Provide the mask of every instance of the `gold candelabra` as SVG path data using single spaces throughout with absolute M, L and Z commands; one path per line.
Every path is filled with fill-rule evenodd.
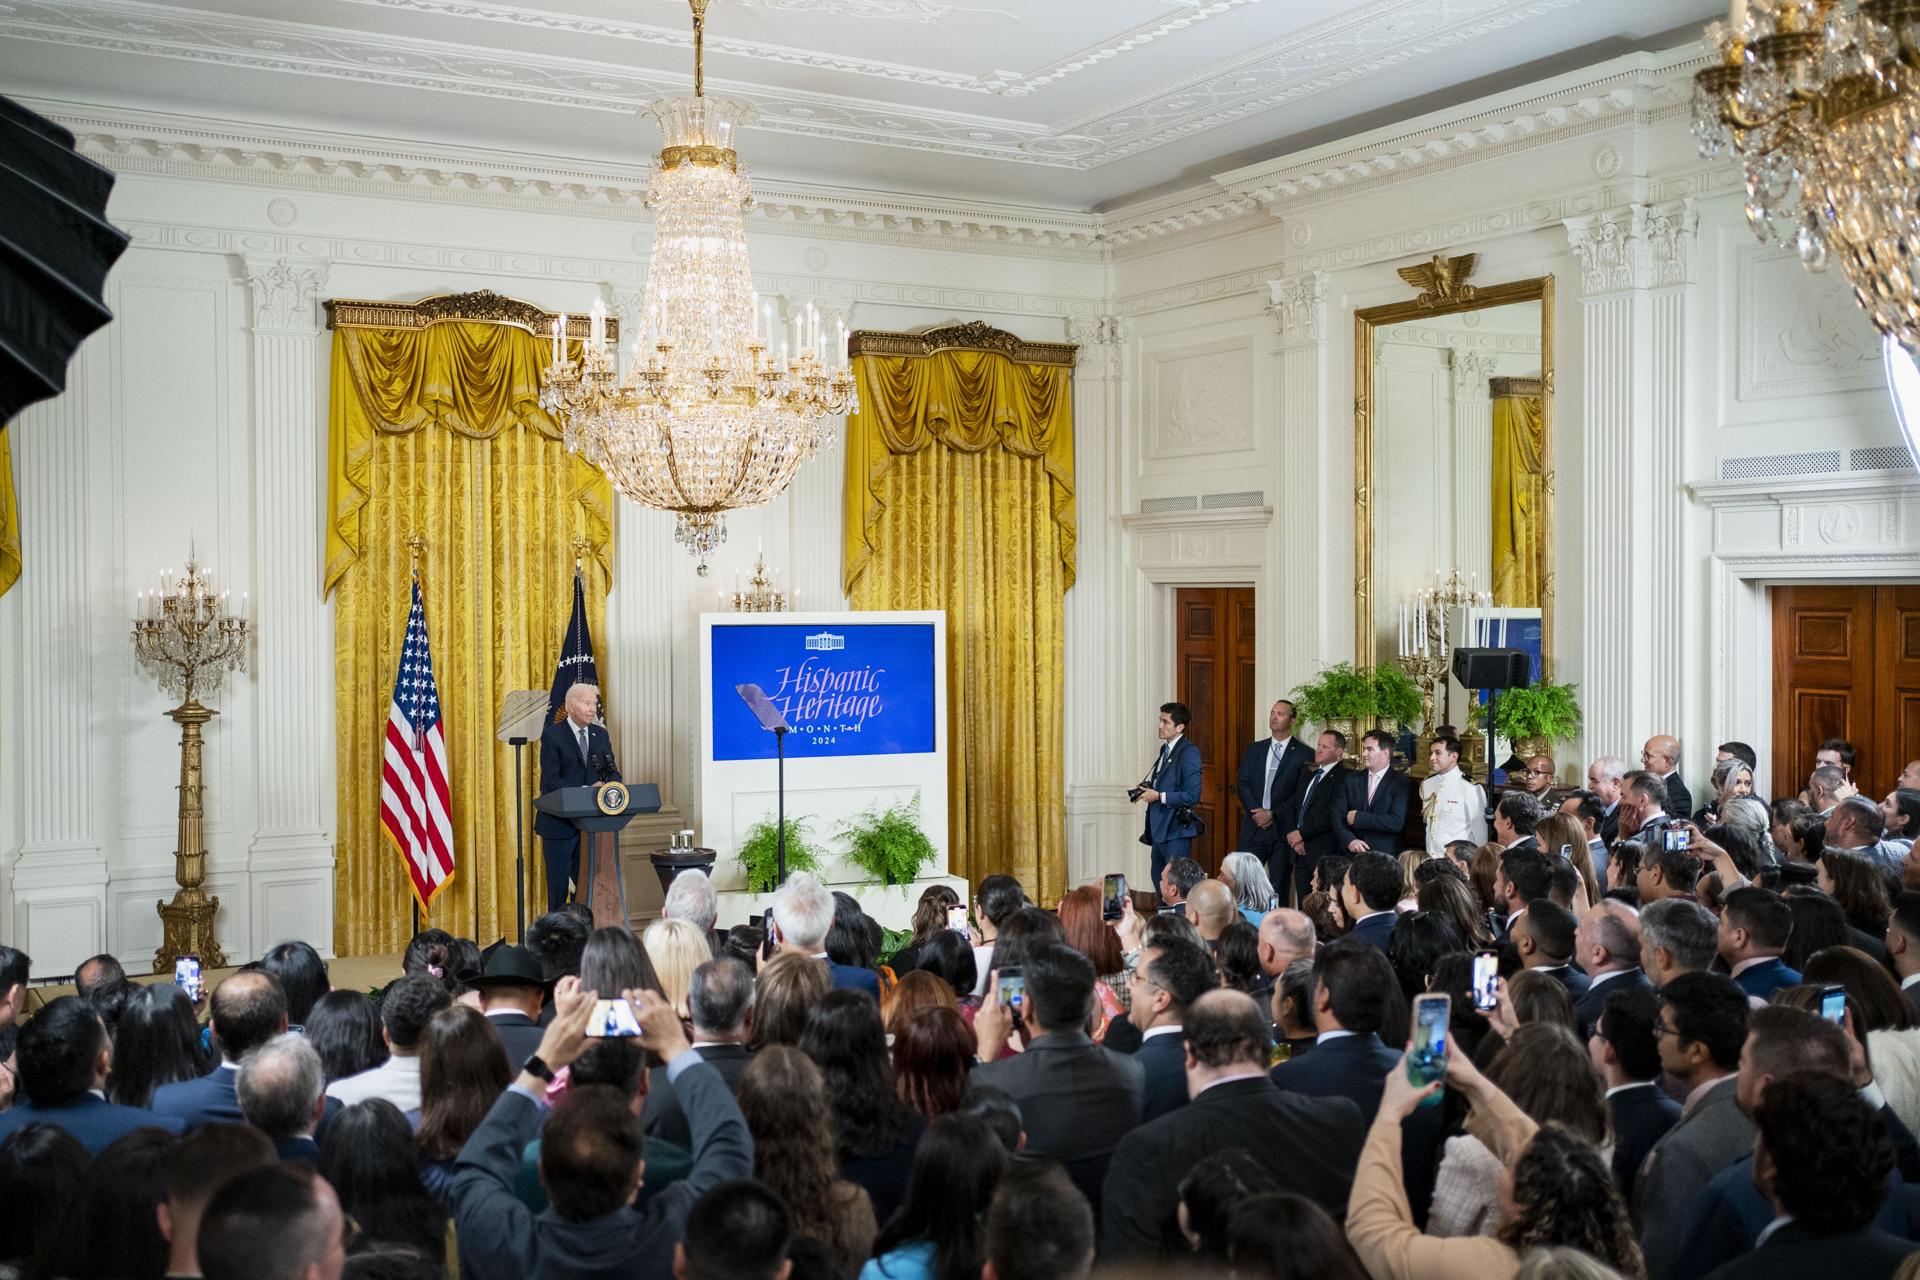
M 203 892 L 206 854 L 203 827 L 202 729 L 218 712 L 201 704 L 197 695 L 217 693 L 228 671 L 243 671 L 249 633 L 244 594 L 238 613 L 229 608 L 228 593 L 214 589 L 211 577 L 190 554 L 184 576 L 163 571 L 160 590 L 137 595 L 131 635 L 137 661 L 167 696 L 181 699 L 166 715 L 182 728 L 175 874 L 178 887 L 172 901 L 156 903 L 163 922 L 163 941 L 155 956 L 155 972 L 165 971 L 181 955 L 196 955 L 207 968 L 225 967 L 226 959 L 213 931 L 220 900 Z
M 742 590 L 736 573 L 736 588 L 727 599 L 733 611 L 753 613 L 784 612 L 788 607 L 788 594 L 776 588 L 773 573 L 767 569 L 763 554 L 757 557 L 753 575 Z M 797 591 L 792 594 L 797 598 Z
M 1410 771 L 1421 777 L 1429 771 L 1428 754 L 1441 721 L 1436 717 L 1444 694 L 1446 720 L 1452 721 L 1451 690 L 1446 684 L 1452 651 L 1456 646 L 1447 629 L 1451 610 L 1491 607 L 1492 593 L 1478 590 L 1476 574 L 1464 577 L 1457 568 L 1447 571 L 1436 571 L 1436 587 L 1417 590 L 1411 605 L 1401 605 L 1397 663 L 1421 691 L 1423 728 L 1416 742 L 1415 755 Z M 1471 764 L 1485 765 L 1485 741 L 1469 722 L 1461 731 L 1463 753 Z M 1470 635 L 1470 615 L 1462 631 Z

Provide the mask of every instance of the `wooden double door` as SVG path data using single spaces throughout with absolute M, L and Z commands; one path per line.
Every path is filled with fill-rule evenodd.
M 1234 790 L 1240 755 L 1256 736 L 1255 713 L 1259 698 L 1256 682 L 1255 633 L 1255 593 L 1252 587 L 1176 588 L 1176 638 L 1177 700 L 1187 705 L 1193 717 L 1186 734 L 1202 753 L 1202 800 L 1194 807 L 1206 826 L 1206 833 L 1194 842 L 1192 855 L 1213 876 L 1226 855 L 1236 848 L 1242 814 Z
M 1885 795 L 1907 762 L 1920 757 L 1920 585 L 1802 586 L 1772 588 L 1774 713 L 1771 792 L 1791 796 L 1804 788 L 1818 743 L 1829 738 L 1842 738 L 1855 744 L 1854 785 L 1876 802 Z

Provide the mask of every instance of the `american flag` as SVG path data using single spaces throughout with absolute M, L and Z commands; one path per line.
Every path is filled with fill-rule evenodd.
M 381 794 L 381 825 L 405 861 L 416 897 L 424 906 L 451 877 L 455 868 L 450 812 L 449 772 L 440 704 L 433 672 L 420 585 L 416 577 L 412 585 L 410 610 L 386 728 Z

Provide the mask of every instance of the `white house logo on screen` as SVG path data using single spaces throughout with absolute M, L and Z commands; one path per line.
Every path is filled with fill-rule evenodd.
M 804 643 L 808 651 L 820 651 L 843 650 L 845 646 L 845 637 L 827 632 L 806 636 Z

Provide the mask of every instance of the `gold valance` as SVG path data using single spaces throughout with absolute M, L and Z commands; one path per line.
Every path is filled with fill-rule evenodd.
M 978 321 L 914 332 L 857 331 L 850 335 L 849 356 L 930 356 L 951 350 L 991 351 L 1023 364 L 1074 366 L 1077 356 L 1077 344 L 1033 342 Z
M 996 447 L 1021 458 L 1041 460 L 1050 482 L 1049 510 L 1059 532 L 1059 553 L 1067 587 L 1074 582 L 1075 531 L 1070 346 L 1066 363 L 1024 364 L 1005 354 L 1017 338 L 991 349 L 942 346 L 933 354 L 873 354 L 887 340 L 927 341 L 937 335 L 859 333 L 850 339 L 860 407 L 848 420 L 848 485 L 845 496 L 844 583 L 849 595 L 877 546 L 875 535 L 886 509 L 883 481 L 896 458 L 917 453 L 936 443 L 960 452 L 975 453 Z M 1064 344 L 1025 344 L 1050 348 Z
M 330 299 L 323 302 L 328 328 L 423 329 L 442 323 L 477 323 L 511 325 L 540 337 L 550 337 L 556 315 L 527 302 L 484 291 L 434 296 L 412 303 L 356 299 Z M 590 316 L 579 313 L 567 313 L 567 339 L 584 341 L 590 334 Z M 609 316 L 604 319 L 608 341 L 617 344 L 619 329 L 617 318 Z
M 1514 397 L 1538 399 L 1543 395 L 1544 383 L 1543 379 L 1505 376 L 1489 378 L 1489 398 L 1496 399 L 1507 397 Z

